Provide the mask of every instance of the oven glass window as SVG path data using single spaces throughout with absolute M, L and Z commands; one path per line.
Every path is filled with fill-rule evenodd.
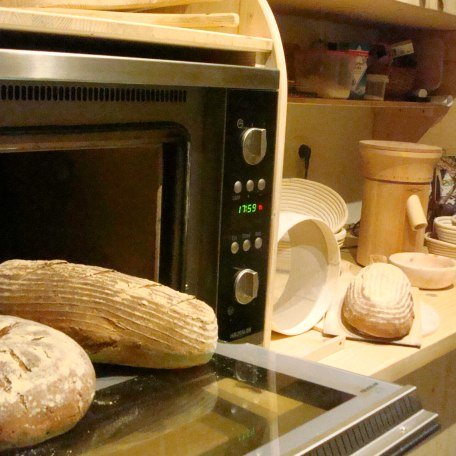
M 202 455 L 240 455 L 245 454 L 282 436 L 352 398 L 350 394 L 216 354 L 208 364 L 194 368 L 175 370 L 152 370 L 106 365 L 96 365 L 98 382 L 105 380 L 107 385 L 113 380 L 120 378 L 121 382 L 98 390 L 89 413 L 68 433 L 32 448 L 36 455 L 54 454 L 60 456 L 68 453 L 94 455 L 140 455 L 151 454 L 168 455 L 183 454 L 191 456 Z

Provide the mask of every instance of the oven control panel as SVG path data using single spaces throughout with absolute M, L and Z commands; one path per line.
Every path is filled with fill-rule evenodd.
M 271 213 L 274 161 L 277 92 L 258 91 L 228 90 L 222 201 L 222 218 L 220 240 L 219 284 L 217 304 L 217 316 L 219 324 L 219 339 L 230 341 L 249 339 L 249 342 L 261 343 L 263 338 L 267 282 L 268 253 L 271 224 L 270 219 Z

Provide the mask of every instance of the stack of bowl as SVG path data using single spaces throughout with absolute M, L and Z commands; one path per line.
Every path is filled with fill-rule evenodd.
M 425 244 L 427 247 L 429 252 L 435 254 L 450 257 L 456 259 L 456 216 L 442 216 L 435 218 L 433 223 L 434 229 L 433 233 L 429 232 L 425 234 Z
M 335 236 L 340 248 L 343 244 L 347 233 L 343 227 L 347 221 L 348 215 L 348 209 L 344 200 L 337 192 L 323 184 L 305 179 L 295 178 L 287 178 L 282 180 L 280 203 L 280 211 L 284 211 L 293 212 L 318 218 L 327 224 Z

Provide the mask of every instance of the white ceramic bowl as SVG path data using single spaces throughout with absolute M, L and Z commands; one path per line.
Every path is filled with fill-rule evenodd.
M 443 216 L 439 217 L 436 217 L 433 222 L 434 230 L 436 234 L 438 239 L 452 244 L 456 244 L 456 225 L 453 225 L 453 221 L 451 216 Z
M 348 209 L 344 200 L 337 192 L 323 184 L 305 179 L 295 178 L 287 178 L 282 180 L 280 203 L 280 211 L 294 212 L 313 217 L 323 220 L 330 228 L 333 233 L 339 233 L 347 221 L 348 217 Z
M 456 281 L 456 261 L 447 257 L 433 254 L 413 252 L 402 252 L 390 255 L 389 262 L 402 270 L 409 279 L 412 285 L 424 289 L 440 289 L 449 287 Z
M 429 233 L 425 233 L 424 239 L 424 243 L 430 253 L 438 255 L 441 255 L 456 259 L 456 244 L 449 243 L 432 237 L 432 233 L 428 232 Z

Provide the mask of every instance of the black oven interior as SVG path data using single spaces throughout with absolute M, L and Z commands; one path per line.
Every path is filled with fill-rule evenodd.
M 182 268 L 186 242 L 188 154 L 189 144 L 187 132 L 175 125 L 155 124 L 51 128 L 47 127 L 10 130 L 8 134 L 31 138 L 22 146 L 21 153 L 0 153 L 1 240 L 0 261 L 16 258 L 31 259 L 44 259 L 61 258 L 71 262 L 97 265 L 157 281 L 177 289 L 184 289 Z

